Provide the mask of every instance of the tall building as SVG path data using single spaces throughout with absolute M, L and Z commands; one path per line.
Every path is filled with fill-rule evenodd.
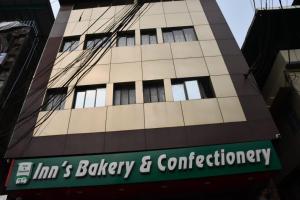
M 217 199 L 254 199 L 265 198 L 265 190 L 274 174 L 280 169 L 280 163 L 271 142 L 280 135 L 277 129 L 252 76 L 244 77 L 249 68 L 242 55 L 215 0 L 149 1 L 88 1 L 60 0 L 61 8 L 56 19 L 37 69 L 7 152 L 6 157 L 13 160 L 7 180 L 7 190 L 11 199 L 20 197 L 24 199 L 93 199 L 97 198 L 116 199 L 132 198 L 139 199 L 179 199 L 194 198 Z
M 23 0 L 9 1 L 11 0 L 4 0 L 0 2 L 0 195 L 2 192 L 2 188 L 7 170 L 9 165 L 6 159 L 3 158 L 12 133 L 15 126 L 34 73 L 53 24 L 54 18 L 49 1 L 45 0 L 37 1 L 36 2 Z
M 300 16 L 299 2 L 295 1 L 293 6 L 289 7 L 265 10 L 258 10 L 249 31 L 242 49 L 242 51 L 252 71 L 275 122 L 282 136 L 274 144 L 276 150 L 282 163 L 282 169 L 275 179 L 282 200 L 295 199 L 300 199 L 300 185 L 299 181 L 300 175 L 300 153 L 299 149 L 300 139 L 299 135 L 300 131 L 300 81 L 299 77 L 300 67 L 300 37 L 299 39 L 300 30 L 299 26 L 295 26 Z

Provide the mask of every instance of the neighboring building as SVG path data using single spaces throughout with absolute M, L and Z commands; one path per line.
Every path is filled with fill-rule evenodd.
M 278 137 L 279 133 L 252 77 L 244 78 L 249 69 L 215 0 L 149 1 L 142 4 L 131 1 L 80 2 L 69 0 L 60 0 L 61 8 L 53 27 L 37 69 L 6 156 L 13 160 L 7 180 L 7 190 L 11 199 L 19 197 L 25 200 L 61 198 L 59 199 L 183 199 L 192 198 L 219 199 L 263 199 L 266 194 L 265 189 L 270 183 L 270 179 L 280 168 L 280 164 L 271 142 Z
M 18 118 L 21 109 L 34 73 L 53 24 L 54 18 L 49 1 L 45 0 L 35 2 L 24 0 L 10 1 L 12 0 L 1 0 L 0 5 L 0 122 L 0 192 L 1 194 L 4 179 L 6 176 L 7 166 L 9 166 L 6 159 L 3 159 L 5 152 Z
M 249 31 L 242 49 L 242 51 L 249 65 L 252 66 L 252 72 L 256 80 L 268 106 L 281 135 L 280 139 L 274 142 L 275 147 L 282 163 L 282 169 L 276 180 L 280 194 L 282 200 L 296 199 L 300 199 L 300 152 L 299 148 L 300 142 L 300 52 L 300 27 L 295 25 L 300 17 L 300 6 L 293 6 L 282 9 L 258 10 Z M 300 4 L 296 0 L 293 4 Z

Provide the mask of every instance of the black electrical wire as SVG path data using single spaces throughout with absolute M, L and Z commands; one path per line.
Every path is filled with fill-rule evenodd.
M 114 41 L 112 42 L 108 43 L 111 45 L 115 43 L 113 42 L 118 38 L 116 37 L 115 37 L 118 31 L 123 30 L 129 23 L 137 12 L 141 7 L 141 5 L 137 4 L 137 6 L 133 8 L 131 12 L 129 12 L 129 15 L 124 18 L 115 30 L 113 35 L 112 33 L 112 36 Z M 106 48 L 106 49 L 101 55 L 96 62 L 93 63 L 91 67 L 87 68 L 88 69 L 84 71 L 77 80 L 75 85 L 68 93 L 62 101 L 66 101 L 65 100 L 73 91 L 78 83 L 92 68 L 103 56 L 103 55 L 112 47 L 108 46 L 110 48 Z M 48 112 L 47 111 L 48 115 L 44 115 L 46 116 L 44 120 L 40 122 L 38 122 L 34 128 L 38 127 L 46 121 L 56 109 L 59 105 L 59 103 L 52 111 Z M 93 58 L 96 54 L 97 50 L 99 50 L 102 45 L 99 45 L 97 49 L 92 51 L 92 53 L 89 58 L 85 60 L 85 64 L 89 64 L 89 63 Z M 80 67 L 76 74 L 63 85 L 68 84 L 78 75 L 78 74 L 82 72 L 83 67 Z M 19 141 L 15 142 L 12 144 L 10 144 L 9 148 L 11 148 L 21 140 L 22 140 L 23 137 L 21 137 Z M 109 39 L 108 37 L 106 41 L 104 39 L 103 43 L 106 43 Z M 24 138 L 27 136 L 24 134 L 25 137 Z
M 37 112 L 32 113 L 35 114 Z M 3 132 L 2 135 L 0 136 L 3 136 Z M 100 18 L 102 16 L 101 14 Z M 92 26 L 94 24 L 93 22 Z M 44 92 L 43 90 L 42 92 Z M 19 119 L 19 121 L 20 121 L 20 120 Z M 27 120 L 26 119 L 26 121 L 27 121 Z
M 88 70 L 86 70 L 85 73 L 80 76 L 75 85 L 77 85 L 77 84 L 80 80 L 83 76 L 84 78 L 84 75 L 88 72 L 90 71 Z M 43 123 L 48 119 L 48 117 L 45 119 L 46 120 L 37 125 L 38 126 Z M 69 92 L 71 93 L 75 87 L 73 87 L 73 89 Z M 49 116 L 48 114 L 49 117 L 54 111 L 54 108 L 52 112 Z M 122 24 L 125 25 L 127 24 Z M 125 27 L 124 25 L 123 28 Z M 103 53 L 102 55 L 104 55 Z M 100 57 L 99 59 L 101 59 Z M 70 95 L 69 93 L 68 95 Z M 116 40 L 116 37 L 115 38 Z

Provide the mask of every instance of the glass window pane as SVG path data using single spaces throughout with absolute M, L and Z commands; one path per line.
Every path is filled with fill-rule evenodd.
M 66 95 L 64 92 L 64 94 L 60 94 L 60 105 L 59 109 L 64 109 Z
M 186 98 L 184 89 L 184 85 L 182 84 L 174 84 L 173 86 L 172 84 L 172 89 L 174 101 L 181 101 L 186 100 Z
M 198 84 L 198 81 L 197 80 L 194 80 L 190 81 L 185 81 L 186 90 L 187 90 L 188 99 L 201 99 L 201 96 Z
M 87 90 L 86 93 L 84 107 L 87 108 L 91 108 L 95 106 L 95 102 L 96 90 Z
M 94 39 L 94 48 L 99 47 L 97 46 L 101 45 L 101 39 L 97 38 L 98 39 Z
M 198 83 L 200 92 L 201 98 L 207 98 L 207 96 L 205 88 L 203 87 L 203 83 L 199 82 Z
M 175 30 L 173 31 L 175 42 L 184 42 L 185 40 L 184 35 L 182 30 Z
M 150 88 L 151 102 L 158 102 L 158 95 L 157 88 L 156 87 L 152 87 Z
M 85 96 L 85 92 L 77 92 L 76 96 L 75 107 L 76 108 L 83 108 Z
M 72 44 L 71 42 L 65 42 L 63 47 L 63 51 L 69 51 Z
M 52 105 L 53 105 L 52 109 L 59 110 L 61 109 L 61 104 L 65 102 L 62 102 L 63 98 L 62 100 L 62 95 L 58 94 L 54 94 L 56 95 L 53 95 L 53 101 Z
M 129 90 L 129 102 L 130 104 L 134 104 L 136 102 L 135 99 L 135 89 L 133 88 Z
M 192 28 L 186 28 L 185 30 L 184 28 L 184 33 L 186 41 L 193 41 L 197 40 L 194 29 Z
M 99 88 L 101 89 L 97 89 L 96 103 L 96 107 L 101 107 L 105 106 L 106 90 L 105 88 Z
M 121 101 L 121 91 L 118 89 L 117 88 L 114 92 L 114 105 L 120 105 Z
M 159 86 L 158 89 L 158 98 L 159 102 L 165 102 L 165 99 L 164 86 Z
M 134 46 L 135 44 L 134 37 L 128 37 L 127 40 L 127 46 Z
M 79 41 L 73 41 L 71 46 L 70 49 L 71 51 L 76 50 L 77 47 L 79 43 Z
M 86 49 L 92 49 L 94 45 L 94 41 L 93 40 L 89 40 L 88 42 L 87 40 Z
M 174 42 L 174 40 L 172 32 L 168 31 L 164 32 L 163 33 L 163 39 L 165 43 L 170 43 Z
M 150 89 L 148 88 L 144 88 L 143 93 L 144 98 L 144 102 L 147 103 L 151 102 L 150 99 Z
M 107 36 L 105 36 L 100 39 L 99 40 L 99 44 L 101 47 L 105 46 L 105 45 L 107 42 Z
M 142 34 L 142 45 L 149 44 L 149 35 L 144 34 L 143 36 Z
M 126 88 L 122 88 L 121 93 L 121 105 L 125 105 L 128 104 L 129 98 L 128 94 L 129 92 L 127 88 L 125 89 Z
M 156 35 L 150 35 L 149 42 L 151 44 L 157 44 L 157 40 Z
M 52 109 L 53 105 L 53 100 L 54 96 L 51 94 L 49 94 L 45 97 L 47 98 L 46 101 L 45 110 L 49 111 L 50 110 Z
M 119 37 L 117 42 L 117 46 L 126 46 L 126 37 Z

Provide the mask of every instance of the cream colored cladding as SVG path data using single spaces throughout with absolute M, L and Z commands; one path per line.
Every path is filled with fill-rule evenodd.
M 174 59 L 174 63 L 176 72 L 176 77 L 182 77 L 180 78 L 187 77 L 194 77 L 209 76 L 208 70 L 204 58 L 186 58 L 182 59 Z
M 106 131 L 115 131 L 128 130 L 139 129 L 143 129 L 145 128 L 144 123 L 144 113 L 143 104 L 130 104 L 132 105 L 111 106 L 109 106 L 107 112 L 106 127 Z
M 54 111 L 50 116 L 48 112 L 40 112 L 38 116 L 37 123 L 36 127 L 34 131 L 34 136 L 41 136 L 58 135 L 67 134 L 71 111 L 70 109 L 68 110 L 64 110 Z
M 114 47 L 105 54 L 99 53 L 92 59 L 89 65 L 96 64 L 92 69 L 77 85 L 84 86 L 106 84 L 105 107 L 81 109 L 71 109 L 74 102 L 75 95 L 74 90 L 65 102 L 65 110 L 55 111 L 56 115 L 52 116 L 48 126 L 44 126 L 38 135 L 70 134 L 129 130 L 140 129 L 197 125 L 241 121 L 246 120 L 234 87 L 217 43 L 199 0 L 187 0 L 183 1 L 173 1 L 146 3 L 140 11 L 141 16 L 135 16 L 131 27 L 125 29 L 135 30 L 135 46 Z M 58 57 L 63 53 L 59 53 L 52 73 L 52 77 L 74 60 L 83 52 L 83 44 L 86 34 L 103 33 L 110 23 L 117 21 L 121 13 L 130 6 L 113 6 L 72 11 L 64 36 L 80 36 L 80 44 L 76 51 L 66 52 L 64 56 Z M 210 75 L 216 98 L 181 101 L 174 102 L 171 83 L 173 79 L 205 77 Z M 135 82 L 136 98 L 136 104 L 113 106 L 114 83 L 120 82 Z M 143 103 L 143 80 L 163 80 L 166 102 L 152 103 Z M 166 28 L 179 27 L 193 26 L 198 40 L 185 42 L 163 43 L 163 32 Z M 155 29 L 157 34 L 157 44 L 145 45 L 140 44 L 141 38 L 140 29 Z M 48 87 L 59 87 L 79 66 L 80 61 L 73 64 L 68 72 L 56 83 Z M 74 80 L 68 90 L 72 91 Z M 46 113 L 40 112 L 39 119 Z M 87 26 L 91 26 L 87 32 Z
M 107 107 L 100 107 L 98 108 L 75 109 L 72 109 L 71 114 L 68 131 L 69 134 L 82 133 L 103 132 L 105 131 L 105 127 Z
M 111 64 L 110 79 L 111 82 L 128 82 L 133 81 L 142 80 L 142 73 L 141 62 L 135 62 L 131 63 L 127 63 Z

